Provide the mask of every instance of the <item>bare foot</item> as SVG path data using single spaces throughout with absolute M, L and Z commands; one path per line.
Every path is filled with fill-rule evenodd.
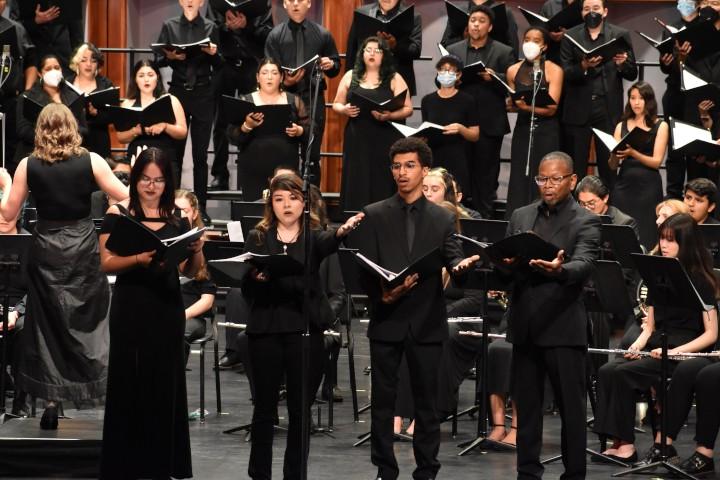
M 628 458 L 632 456 L 635 452 L 635 449 L 634 444 L 623 444 L 617 449 L 617 453 L 616 455 L 621 458 Z
M 402 417 L 396 416 L 395 418 L 394 416 L 394 421 L 393 430 L 395 434 L 397 434 L 401 433 L 403 421 Z
M 516 445 L 516 438 L 517 430 L 515 427 L 511 427 L 507 434 L 503 439 L 502 442 L 505 443 L 512 445 Z
M 504 425 L 497 425 L 492 428 L 490 433 L 487 438 L 489 440 L 500 442 L 504 439 L 506 435 L 506 431 Z
M 413 436 L 414 432 L 415 422 L 413 419 L 410 424 L 407 428 L 405 433 L 410 436 Z

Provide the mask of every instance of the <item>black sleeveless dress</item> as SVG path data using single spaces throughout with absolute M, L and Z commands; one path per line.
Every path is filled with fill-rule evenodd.
M 346 211 L 358 211 L 367 205 L 390 197 L 396 190 L 391 171 L 388 153 L 392 144 L 403 136 L 388 122 L 382 122 L 375 120 L 370 111 L 361 111 L 357 117 L 349 119 L 345 128 L 343 154 L 341 197 L 341 208 Z M 348 93 L 347 101 L 352 104 L 353 96 L 357 93 L 378 103 L 393 98 L 393 93 L 388 82 L 376 88 L 368 89 L 358 86 L 351 86 Z
M 109 301 L 109 289 L 106 276 L 101 272 L 97 237 L 90 215 L 91 194 L 96 188 L 90 156 L 86 154 L 51 163 L 31 156 L 27 162 L 27 180 L 36 202 L 39 219 L 33 236 L 28 265 L 28 281 L 29 287 L 18 382 L 22 390 L 36 397 L 51 400 L 71 400 L 77 403 L 102 398 L 105 393 L 108 357 L 108 324 L 106 318 Z
M 655 222 L 655 206 L 663 200 L 662 180 L 658 170 L 646 166 L 637 159 L 630 157 L 624 160 L 619 169 L 617 178 L 610 196 L 610 203 L 636 220 L 638 224 L 640 235 L 640 243 L 649 250 L 657 243 L 657 226 Z M 652 155 L 658 128 L 662 122 L 658 121 L 650 130 L 651 135 L 647 142 L 639 151 L 646 155 Z M 621 137 L 628 133 L 627 122 L 623 120 L 621 128 Z
M 511 153 L 511 165 L 506 212 L 506 217 L 509 218 L 513 211 L 532 202 L 538 196 L 538 188 L 533 179 L 537 174 L 540 161 L 544 155 L 553 151 L 559 150 L 560 138 L 560 129 L 557 114 L 550 117 L 536 115 L 532 151 L 530 161 L 529 172 L 526 176 L 527 159 L 530 131 L 530 122 L 531 116 L 529 112 L 521 111 L 517 113 L 517 120 L 512 134 Z M 517 91 L 524 90 L 532 90 L 533 83 L 532 74 L 533 67 L 532 63 L 524 61 L 519 68 L 515 78 L 515 86 Z M 541 88 L 548 89 L 548 84 L 544 74 L 541 80 Z M 541 61 L 541 70 L 545 72 L 545 61 Z
M 137 267 L 117 275 L 110 312 L 110 358 L 103 435 L 103 445 L 100 479 L 163 478 L 188 478 L 192 476 L 184 361 L 184 341 L 185 317 L 177 267 L 156 270 Z M 188 229 L 171 223 L 166 223 L 155 233 L 162 238 L 169 238 L 180 234 Z M 107 214 L 102 227 L 102 233 L 110 233 L 119 215 Z

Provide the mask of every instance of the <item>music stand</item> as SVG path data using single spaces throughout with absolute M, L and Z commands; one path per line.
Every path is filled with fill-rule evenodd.
M 231 220 L 237 221 L 246 216 L 253 216 L 262 217 L 264 213 L 265 202 L 243 201 L 232 200 L 231 203 Z
M 0 274 L 0 300 L 2 304 L 2 350 L 0 362 L 1 369 L 0 374 L 0 424 L 4 423 L 6 414 L 5 387 L 5 381 L 7 365 L 7 345 L 9 337 L 8 325 L 9 321 L 9 309 L 13 298 L 21 298 L 26 292 L 26 266 L 32 235 L 26 234 L 0 235 Z
M 720 268 L 720 224 L 699 224 L 699 229 L 703 236 L 705 244 L 713 258 L 713 264 L 714 268 Z
M 643 251 L 633 228 L 628 225 L 601 224 L 601 248 L 602 258 L 606 260 L 617 260 L 624 269 L 634 269 L 635 266 L 633 258 L 633 254 L 642 254 Z
M 717 307 L 716 305 L 706 305 L 680 262 L 677 258 L 632 254 L 634 262 L 642 278 L 646 283 L 653 296 L 653 305 L 660 306 L 682 308 L 699 312 L 705 312 Z M 660 412 L 661 434 L 660 450 L 661 454 L 661 460 L 640 467 L 632 468 L 613 474 L 613 478 L 653 470 L 659 466 L 664 468 L 668 472 L 684 478 L 693 480 L 697 478 L 687 473 L 668 461 L 667 448 L 667 422 L 666 413 L 670 407 L 667 402 L 668 348 L 668 342 L 665 324 L 660 331 L 662 356 L 661 361 L 661 374 L 660 399 L 662 406 Z
M 250 231 L 255 228 L 258 222 L 262 220 L 263 217 L 253 216 L 244 216 L 240 218 L 241 229 L 243 234 L 243 238 L 247 239 Z

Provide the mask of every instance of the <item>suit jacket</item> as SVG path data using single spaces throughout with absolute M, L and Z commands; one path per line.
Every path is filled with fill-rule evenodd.
M 491 32 L 491 36 L 501 42 L 511 47 L 513 52 L 514 58 L 518 58 L 519 51 L 518 30 L 518 26 L 514 16 L 513 11 L 507 3 L 505 6 L 508 29 L 503 35 L 497 35 L 496 32 Z M 464 39 L 465 29 L 457 32 L 453 30 L 448 22 L 442 37 L 441 44 L 446 47 Z M 467 13 L 474 5 L 473 0 L 468 0 L 467 4 L 464 8 Z M 487 0 L 484 5 L 491 7 L 498 2 L 494 0 Z
M 405 38 L 397 38 L 397 45 L 393 53 L 396 63 L 396 69 L 407 83 L 411 96 L 417 95 L 416 84 L 413 63 L 413 61 L 420 58 L 422 47 L 422 23 L 421 16 L 415 10 L 414 15 L 414 23 L 412 31 L 409 37 Z M 360 46 L 365 39 L 363 38 L 358 38 L 353 21 L 348 36 L 346 51 L 346 72 L 353 69 L 356 57 Z M 379 11 L 378 3 L 374 0 L 371 4 L 359 7 L 355 10 L 376 18 Z M 405 7 L 404 2 L 400 1 L 392 16 L 397 15 L 401 8 Z
M 614 225 L 627 225 L 631 227 L 635 233 L 639 241 L 639 234 L 640 236 L 638 224 L 634 218 L 626 214 L 617 208 L 613 206 L 609 206 L 606 214 L 610 217 Z
M 589 123 L 592 110 L 592 76 L 586 75 L 580 65 L 584 55 L 564 37 L 561 43 L 561 61 L 564 72 L 564 86 L 563 91 L 564 99 L 562 115 L 562 122 L 570 125 L 583 126 Z M 628 31 L 612 24 L 604 22 L 604 30 L 605 41 L 622 36 L 631 47 L 626 61 L 618 69 L 612 60 L 604 62 L 595 69 L 600 69 L 606 94 L 605 103 L 610 124 L 617 124 L 622 113 L 625 100 L 622 80 L 634 81 L 637 77 L 638 72 L 630 36 Z M 584 45 L 588 35 L 585 25 L 581 24 L 566 31 L 566 36 L 570 36 Z
M 601 219 L 580 206 L 570 198 L 558 207 L 557 215 L 554 219 L 552 233 L 545 240 L 564 250 L 565 256 L 563 271 L 559 276 L 553 277 L 519 266 L 513 272 L 514 284 L 508 319 L 508 341 L 516 345 L 530 344 L 544 347 L 563 346 L 587 346 L 587 317 L 582 298 L 584 284 L 591 277 L 599 251 Z M 506 232 L 508 236 L 532 230 L 540 213 L 541 201 L 514 210 Z
M 367 257 L 386 268 L 397 272 L 436 247 L 442 247 L 446 268 L 450 269 L 463 259 L 462 247 L 454 237 L 454 219 L 452 214 L 422 197 L 417 205 L 421 209 L 416 218 L 415 234 L 412 251 L 408 251 L 406 227 L 406 214 L 403 208 L 404 201 L 397 194 L 387 199 L 364 207 L 365 217 L 353 240 Z M 448 338 L 447 318 L 441 273 L 440 269 L 436 273 L 419 278 L 418 284 L 407 294 L 391 304 L 381 303 L 380 281 L 375 276 L 365 275 L 363 281 L 371 301 L 371 318 L 367 335 L 372 340 L 395 342 L 403 341 L 409 332 L 417 342 L 424 343 L 440 342 Z
M 482 135 L 495 136 L 503 136 L 511 131 L 507 116 L 505 104 L 506 89 L 495 80 L 488 82 L 481 81 L 470 84 L 461 84 L 460 89 L 472 95 L 476 99 L 480 129 Z M 493 69 L 500 78 L 505 82 L 507 68 L 515 62 L 511 47 L 490 38 L 485 46 L 481 49 L 480 58 L 486 67 Z M 468 60 L 468 40 L 464 40 L 447 47 L 448 52 L 459 57 L 467 65 L 474 62 Z

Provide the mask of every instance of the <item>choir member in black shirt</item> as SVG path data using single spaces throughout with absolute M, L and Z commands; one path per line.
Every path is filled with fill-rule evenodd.
M 718 191 L 716 184 L 710 180 L 705 178 L 696 178 L 685 184 L 683 201 L 688 207 L 690 211 L 689 213 L 698 224 L 716 224 L 720 223 L 713 215 L 716 206 Z
M 227 124 L 223 110 L 222 95 L 234 96 L 247 93 L 254 90 L 256 83 L 255 74 L 260 59 L 264 58 L 264 44 L 273 26 L 271 9 L 269 3 L 262 14 L 252 17 L 247 17 L 241 12 L 235 12 L 230 8 L 223 14 L 210 3 L 207 13 L 207 18 L 215 22 L 219 30 L 219 51 L 225 61 L 216 78 L 217 112 L 213 132 L 213 141 L 214 157 L 211 170 L 213 177 L 209 189 L 225 190 L 229 189 L 228 152 L 228 142 L 225 132 Z
M 313 107 L 310 97 L 314 92 L 313 71 L 318 66 L 325 76 L 332 78 L 338 75 L 340 70 L 340 61 L 335 42 L 329 31 L 322 26 L 306 18 L 311 5 L 310 0 L 285 0 L 284 5 L 289 17 L 287 21 L 275 26 L 268 36 L 265 46 L 265 57 L 278 60 L 283 67 L 294 68 L 303 64 L 315 55 L 319 56 L 319 61 L 297 71 L 294 75 L 287 75 L 283 82 L 285 90 L 300 96 L 308 111 L 312 113 Z M 324 92 L 327 87 L 324 77 L 320 82 L 319 94 L 315 100 L 315 111 L 312 149 L 310 153 L 312 184 L 320 185 L 320 150 L 325 124 L 325 105 Z
M 505 7 L 507 22 L 507 29 L 501 39 L 494 35 L 498 40 L 512 48 L 514 57 L 517 58 L 519 50 L 518 35 L 518 27 L 510 6 L 506 4 Z M 446 47 L 463 40 L 467 38 L 467 30 L 457 32 L 453 31 L 448 21 L 448 23 L 440 43 Z M 494 0 L 468 0 L 466 10 L 469 12 L 474 5 L 484 5 L 488 7 L 492 7 L 497 4 L 503 2 L 497 2 Z
M 420 15 L 415 10 L 413 29 L 408 38 L 397 38 L 391 34 L 384 32 L 376 32 L 377 36 L 383 38 L 387 42 L 396 62 L 396 69 L 407 82 L 411 97 L 417 93 L 413 62 L 420 57 L 422 46 L 422 21 Z M 396 16 L 407 7 L 403 0 L 377 0 L 356 10 L 373 17 L 388 21 Z M 354 23 L 352 24 L 348 36 L 346 51 L 346 70 L 353 68 L 353 62 L 361 45 L 365 38 L 359 38 Z
M 550 40 L 546 54 L 546 58 L 558 64 L 561 64 L 560 45 L 565 32 L 568 29 L 562 28 L 557 31 L 553 31 L 549 32 Z M 546 0 L 539 12 L 544 17 L 549 19 L 570 5 L 579 0 Z
M 639 231 L 637 222 L 634 218 L 624 213 L 616 207 L 610 204 L 610 192 L 608 188 L 598 176 L 588 175 L 581 180 L 576 187 L 575 192 L 578 204 L 589 211 L 598 215 L 604 215 L 609 217 L 614 225 L 626 225 L 631 227 L 639 240 Z
M 593 127 L 606 132 L 612 132 L 623 111 L 623 80 L 634 81 L 638 73 L 629 32 L 605 21 L 608 13 L 605 0 L 582 0 L 582 15 L 585 23 L 565 31 L 565 36 L 570 36 L 587 49 L 596 47 L 616 37 L 623 37 L 630 47 L 627 52 L 619 53 L 613 58 L 587 57 L 565 37 L 561 43 L 561 60 L 565 75 L 564 101 L 561 121 L 564 128 L 564 148 L 575 160 L 576 173 L 580 176 L 585 176 Z M 596 142 L 596 153 L 599 174 L 608 186 L 612 187 L 614 176 L 605 160 L 609 157 L 609 153 L 602 143 Z
M 422 121 L 440 125 L 444 127 L 443 137 L 436 141 L 430 142 L 436 166 L 443 167 L 453 173 L 457 182 L 461 184 L 461 188 L 466 191 L 470 189 L 470 180 L 467 155 L 468 143 L 478 141 L 479 135 L 478 117 L 474 99 L 470 94 L 459 90 L 456 85 L 462 76 L 462 61 L 454 55 L 449 55 L 441 58 L 436 65 L 438 90 L 423 97 L 421 104 Z
M 643 391 L 658 383 L 661 372 L 661 352 L 660 331 L 666 331 L 668 338 L 669 356 L 685 353 L 709 351 L 718 339 L 717 307 L 704 313 L 676 307 L 654 306 L 653 292 L 649 291 L 647 303 L 649 307 L 642 332 L 628 350 L 635 352 L 647 350 L 652 354 L 645 358 L 631 352 L 606 364 L 599 369 L 598 400 L 595 418 L 594 430 L 599 434 L 608 436 L 614 440 L 612 447 L 602 453 L 626 462 L 638 460 L 634 444 L 635 392 Z M 703 243 L 702 235 L 692 217 L 686 214 L 677 214 L 668 218 L 659 228 L 660 235 L 659 252 L 664 257 L 677 258 L 686 270 L 705 304 L 715 305 L 718 291 L 717 281 L 713 273 L 711 256 Z M 679 362 L 670 360 L 669 365 L 670 372 L 674 371 Z
M 0 110 L 5 116 L 5 125 L 9 125 L 13 128 L 5 128 L 4 146 L 6 163 L 10 171 L 14 172 L 14 159 L 15 149 L 19 139 L 15 127 L 16 121 L 16 108 L 17 98 L 20 93 L 31 88 L 38 75 L 36 64 L 36 49 L 22 24 L 16 21 L 2 16 L 7 4 L 6 0 L 0 0 L 0 31 L 4 31 L 9 28 L 14 27 L 16 36 L 17 56 L 12 58 L 12 63 L 8 78 L 0 88 Z M 13 14 L 11 6 L 10 17 L 12 18 Z
M 183 107 L 189 131 L 192 138 L 193 190 L 198 197 L 203 220 L 210 223 L 206 211 L 208 170 L 207 165 L 207 154 L 215 111 L 215 97 L 212 83 L 215 73 L 222 66 L 222 58 L 218 51 L 219 35 L 217 26 L 211 21 L 201 16 L 199 11 L 205 0 L 179 0 L 183 11 L 181 15 L 167 20 L 163 24 L 157 43 L 170 44 L 190 44 L 210 37 L 210 45 L 202 48 L 200 53 L 194 56 L 165 49 L 161 55 L 156 54 L 158 67 L 170 66 L 172 70 L 169 92 L 178 98 Z M 178 141 L 175 151 L 176 166 L 181 174 L 187 136 Z
M 479 74 L 479 78 L 464 78 L 460 89 L 472 95 L 475 99 L 479 115 L 480 137 L 477 143 L 470 149 L 469 162 L 472 187 L 472 205 L 486 218 L 492 217 L 493 203 L 496 198 L 500 165 L 500 152 L 504 135 L 510 132 L 505 103 L 506 89 L 489 74 L 493 73 L 504 80 L 507 69 L 515 60 L 511 47 L 494 40 L 489 36 L 494 20 L 494 14 L 490 8 L 485 5 L 476 5 L 471 8 L 468 23 L 468 38 L 448 47 L 448 51 L 462 60 L 466 66 L 482 60 L 488 71 Z

